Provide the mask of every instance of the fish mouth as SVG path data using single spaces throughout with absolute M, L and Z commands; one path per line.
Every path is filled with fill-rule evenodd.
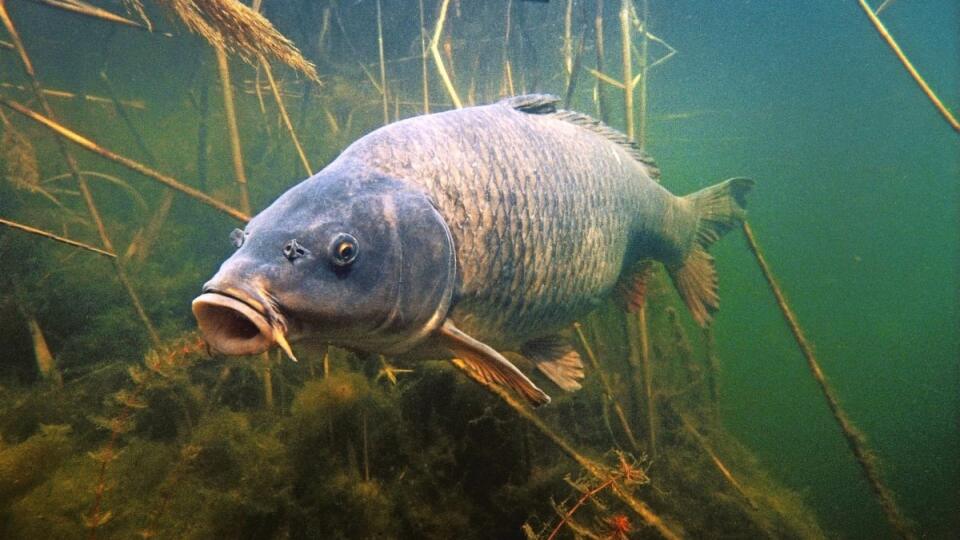
M 204 338 L 213 349 L 228 355 L 252 355 L 262 353 L 277 344 L 291 359 L 296 360 L 286 339 L 285 324 L 259 301 L 252 299 L 237 291 L 219 291 L 212 289 L 205 289 L 203 293 L 192 301 L 192 310 Z

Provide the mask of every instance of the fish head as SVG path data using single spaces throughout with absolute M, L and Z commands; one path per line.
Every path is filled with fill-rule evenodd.
M 456 267 L 453 240 L 446 223 L 426 194 L 387 177 L 366 178 L 364 182 L 348 181 L 321 173 L 288 191 L 250 221 L 244 230 L 235 230 L 231 236 L 237 248 L 191 304 L 202 334 L 213 349 L 230 355 L 257 354 L 277 345 L 294 358 L 289 342 L 302 339 L 394 355 L 409 350 L 440 325 L 448 312 L 455 285 Z

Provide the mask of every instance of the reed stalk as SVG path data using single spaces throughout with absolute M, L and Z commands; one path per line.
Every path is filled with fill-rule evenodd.
M 575 321 L 574 328 L 576 333 L 582 346 L 588 357 L 592 366 L 597 373 L 601 381 L 606 396 L 606 400 L 611 403 L 622 429 L 634 451 L 639 450 L 639 446 L 631 428 L 628 420 L 623 408 L 619 402 L 607 374 L 600 364 L 584 334 L 580 323 Z
M 80 248 L 110 258 L 117 257 L 114 253 L 74 240 L 20 223 L 0 218 L 0 224 L 11 228 L 53 240 L 68 245 Z
M 383 113 L 383 124 L 385 125 L 390 122 L 389 116 L 388 91 L 386 77 L 382 19 L 381 0 L 377 0 L 376 4 L 377 20 L 378 53 L 379 57 L 380 81 L 380 88 L 382 97 Z
M 450 2 L 450 0 L 442 0 L 441 8 L 430 44 L 430 50 L 436 66 L 439 75 L 453 103 L 456 108 L 463 108 L 463 104 L 450 78 L 445 66 L 439 50 L 439 44 L 442 34 Z
M 58 138 L 57 144 L 67 166 L 79 188 L 90 215 L 95 224 L 103 249 L 112 253 L 116 253 L 109 235 L 88 185 L 82 175 L 75 159 L 64 142 Z M 42 91 L 40 83 L 28 54 L 6 8 L 6 0 L 0 0 L 0 18 L 15 46 L 25 73 L 30 81 L 36 98 L 49 118 L 53 118 L 53 110 Z M 127 293 L 136 312 L 147 330 L 148 336 L 154 345 L 160 345 L 160 338 L 147 314 L 137 293 L 127 275 L 121 260 L 115 256 L 110 258 L 114 267 L 118 280 Z
M 420 41 L 421 51 L 421 71 L 422 87 L 423 109 L 424 114 L 429 114 L 430 110 L 429 89 L 429 80 L 427 46 L 424 9 L 423 0 L 419 0 Z M 506 31 L 509 33 L 509 29 Z
M 27 312 L 24 307 L 22 310 L 26 316 L 28 325 L 31 335 L 37 368 L 42 378 L 51 383 L 58 388 L 62 388 L 63 382 L 61 373 L 57 366 L 43 332 L 35 316 Z
M 614 473 L 604 466 L 581 453 L 569 442 L 551 428 L 526 405 L 517 400 L 506 390 L 499 386 L 477 378 L 468 366 L 456 358 L 452 363 L 469 377 L 483 386 L 502 400 L 522 418 L 530 424 L 588 473 L 602 483 L 609 481 Z M 621 482 L 614 479 L 609 485 L 610 491 L 639 516 L 649 526 L 654 528 L 664 538 L 670 540 L 682 538 L 680 531 L 674 524 L 669 524 L 652 510 L 648 505 L 634 496 Z
M 274 77 L 272 71 L 271 67 L 264 57 L 261 57 L 261 65 L 263 66 L 272 94 L 277 105 L 281 118 L 295 148 L 301 163 L 307 176 L 313 175 L 313 170 L 308 160 L 290 119 Z
M 512 18 L 513 0 L 508 0 L 506 11 L 505 32 L 503 47 L 502 58 L 506 88 L 508 95 L 515 95 L 515 88 L 513 78 L 513 71 L 509 53 L 509 47 L 511 34 Z
M 74 99 L 92 103 L 103 104 L 110 104 L 114 102 L 113 98 L 89 94 L 84 94 L 46 87 L 40 89 L 46 96 L 55 98 L 66 99 Z M 141 110 L 145 110 L 146 106 L 145 102 L 141 100 L 118 100 L 125 107 Z M 21 91 L 32 92 L 32 89 L 19 85 L 7 82 L 0 82 L 0 88 Z M 0 42 L 1 47 L 3 42 Z
M 251 210 L 243 159 L 235 108 L 234 97 L 229 68 L 229 64 L 225 49 L 219 46 L 214 46 L 222 90 L 225 113 L 228 130 L 234 174 L 234 178 L 239 188 L 241 200 L 240 208 L 246 214 L 250 214 Z
M 647 90 L 648 68 L 648 34 L 649 4 L 648 0 L 641 0 L 642 12 L 642 28 L 641 39 L 640 64 L 639 68 L 640 72 L 639 119 L 639 144 L 641 151 L 645 150 L 645 146 L 647 141 Z
M 754 256 L 782 314 L 801 352 L 805 358 L 812 376 L 819 386 L 828 406 L 844 437 L 855 459 L 859 464 L 891 527 L 903 538 L 914 538 L 915 536 L 908 521 L 896 503 L 893 493 L 884 483 L 879 472 L 877 458 L 867 444 L 865 438 L 858 428 L 853 424 L 840 404 L 832 387 L 827 380 L 813 351 L 812 345 L 808 341 L 796 317 L 764 256 L 753 232 L 748 223 L 744 220 L 742 227 L 749 249 Z
M 603 17 L 604 7 L 604 0 L 596 0 L 596 11 L 594 21 L 594 35 L 596 58 L 596 73 L 603 73 L 604 69 L 605 43 L 604 45 L 604 21 Z M 599 79 L 595 82 L 594 91 L 594 96 L 596 103 L 597 113 L 600 119 L 605 123 L 609 123 L 608 110 L 606 104 L 604 88 Z
M 693 438 L 710 459 L 721 475 L 733 489 L 744 498 L 753 509 L 758 509 L 757 505 L 747 493 L 743 487 L 730 470 L 711 447 L 705 437 L 697 431 L 687 417 L 673 407 L 674 411 L 681 421 L 682 426 Z
M 630 0 L 621 0 L 621 7 L 619 15 L 621 31 L 622 65 L 624 92 L 624 99 L 626 135 L 631 141 L 635 141 L 634 98 L 634 83 L 632 57 L 631 18 Z
M 858 0 L 860 6 L 870 21 L 884 40 L 890 47 L 894 53 L 916 83 L 953 130 L 960 134 L 960 123 L 943 103 L 921 75 L 915 68 L 876 14 L 865 0 Z
M 573 57 L 572 26 L 573 0 L 567 0 L 564 13 L 563 28 L 563 43 L 562 47 L 563 61 L 563 69 L 565 76 L 565 88 L 569 88 L 573 72 Z
M 0 104 L 18 113 L 55 133 L 59 137 L 84 149 L 139 173 L 144 176 L 191 197 L 236 219 L 244 222 L 249 220 L 249 214 L 236 209 L 199 191 L 149 167 L 129 158 L 117 154 L 103 147 L 52 119 L 29 109 L 19 103 L 0 97 Z

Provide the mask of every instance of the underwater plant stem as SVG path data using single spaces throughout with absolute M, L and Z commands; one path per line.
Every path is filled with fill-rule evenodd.
M 504 67 L 504 74 L 507 91 L 511 96 L 515 94 L 515 90 L 513 78 L 512 67 L 509 54 L 509 48 L 511 33 L 513 0 L 508 0 L 506 10 L 505 33 L 503 48 L 502 59 Z
M 865 0 L 858 0 L 860 6 L 878 32 L 894 53 L 917 84 L 954 131 L 960 134 L 960 123 L 947 108 L 912 64 L 874 11 L 870 7 Z
M 594 35 L 596 58 L 596 72 L 601 73 L 604 71 L 604 55 L 605 55 L 603 22 L 604 0 L 596 0 L 596 13 L 594 21 Z M 605 89 L 598 78 L 595 82 L 594 93 L 598 115 L 603 123 L 609 123 L 608 112 L 605 99 Z
M 0 97 L 0 104 L 22 115 L 47 128 L 62 138 L 104 158 L 119 164 L 191 197 L 228 215 L 240 221 L 249 221 L 249 214 L 236 209 L 172 178 L 136 161 L 117 154 L 100 146 L 91 140 L 69 129 L 52 119 L 29 109 L 18 103 Z
M 634 94 L 634 80 L 632 67 L 632 46 L 630 18 L 631 18 L 630 0 L 621 0 L 621 8 L 619 14 L 621 29 L 622 63 L 624 91 L 624 99 L 626 134 L 631 141 L 635 141 Z
M 682 537 L 676 532 L 645 503 L 636 498 L 619 482 L 611 478 L 612 472 L 605 467 L 580 453 L 566 440 L 552 429 L 527 406 L 516 399 L 508 391 L 501 387 L 476 377 L 474 373 L 462 362 L 456 360 L 452 363 L 469 377 L 497 396 L 502 400 L 562 451 L 591 475 L 602 482 L 612 480 L 609 485 L 611 492 L 629 507 L 650 526 L 655 528 L 661 536 L 669 540 L 678 539 Z
M 260 354 L 263 365 L 262 368 L 262 380 L 264 395 L 264 400 L 265 408 L 271 411 L 274 407 L 274 394 L 273 389 L 270 351 L 266 351 Z
M 442 81 L 453 103 L 456 108 L 463 108 L 463 104 L 459 97 L 447 71 L 441 56 L 439 49 L 439 44 L 446 18 L 450 0 L 442 0 L 441 8 L 432 38 L 431 37 L 430 46 L 431 53 Z
M 248 215 L 251 211 L 247 186 L 247 179 L 245 174 L 240 140 L 235 108 L 234 97 L 229 68 L 229 64 L 226 52 L 223 47 L 214 46 L 217 62 L 218 70 L 221 81 L 225 113 L 228 128 L 235 181 L 239 186 L 241 198 L 241 210 Z
M 313 175 L 313 171 L 290 119 L 278 87 L 274 78 L 271 66 L 267 61 L 265 57 L 261 56 L 260 61 L 268 81 L 274 99 L 277 104 L 280 116 L 295 148 L 297 152 L 298 156 L 307 176 Z
M 756 503 L 752 500 L 732 473 L 710 446 L 705 437 L 697 431 L 687 417 L 676 409 L 676 407 L 671 406 L 679 418 L 684 428 L 694 439 L 711 460 L 717 469 L 728 483 L 749 503 L 752 508 L 757 509 Z
M 884 483 L 880 475 L 876 456 L 868 447 L 863 435 L 846 414 L 824 374 L 810 344 L 807 340 L 794 312 L 789 305 L 760 248 L 751 227 L 743 220 L 742 227 L 749 249 L 754 256 L 784 318 L 807 363 L 813 377 L 818 384 L 831 412 L 856 460 L 861 467 L 866 478 L 878 500 L 888 522 L 902 538 L 914 538 L 915 536 L 907 520 L 894 499 L 893 493 Z
M 639 145 L 641 150 L 645 149 L 647 134 L 647 79 L 649 67 L 648 66 L 648 47 L 649 41 L 648 36 L 649 4 L 648 0 L 641 0 L 643 23 L 641 36 L 640 67 L 640 74 L 639 113 Z
M 18 230 L 43 237 L 69 245 L 87 250 L 107 257 L 113 258 L 117 257 L 114 253 L 77 241 L 64 237 L 20 223 L 0 218 L 0 224 Z
M 612 476 L 594 488 L 584 493 L 569 510 L 562 515 L 559 523 L 554 528 L 548 536 L 546 540 L 553 540 L 559 532 L 564 524 L 568 522 L 576 511 L 586 502 L 608 487 L 613 483 L 615 478 Z
M 377 26 L 378 49 L 380 78 L 380 89 L 382 98 L 383 114 L 383 124 L 385 125 L 390 122 L 389 116 L 388 91 L 386 77 L 383 32 L 382 17 L 381 0 L 376 0 Z
M 88 185 L 81 173 L 79 166 L 63 140 L 57 138 L 57 144 L 67 166 L 79 188 L 91 217 L 95 223 L 98 234 L 105 251 L 116 253 L 114 247 Z M 6 8 L 6 0 L 0 0 L 0 19 L 14 43 L 26 75 L 30 81 L 35 95 L 48 117 L 53 118 L 53 110 L 42 91 L 40 83 L 28 54 Z M 153 345 L 159 345 L 160 339 L 127 275 L 121 260 L 116 257 L 110 257 L 118 280 L 126 291 L 137 313 L 147 330 L 148 335 Z
M 565 83 L 565 88 L 569 88 L 573 70 L 573 55 L 572 32 L 572 24 L 573 0 L 567 0 L 564 14 L 563 41 L 562 51 L 563 53 L 563 67 L 566 78 Z
M 423 110 L 424 114 L 429 114 L 430 110 L 429 93 L 429 77 L 426 34 L 424 10 L 423 0 L 419 0 L 420 41 L 421 49 L 421 66 L 422 88 Z
M 583 332 L 580 322 L 575 322 L 574 327 L 581 344 L 587 354 L 592 366 L 599 376 L 605 392 L 606 398 L 612 405 L 622 428 L 633 450 L 638 450 L 639 446 L 627 419 L 625 412 L 617 398 L 611 383 L 607 374 L 598 361 Z
M 652 380 L 653 374 L 652 363 L 650 357 L 650 351 L 648 325 L 646 314 L 646 306 L 641 306 L 636 316 L 637 331 L 640 344 L 639 351 L 639 358 L 643 375 L 643 388 L 645 399 L 645 408 L 647 420 L 648 451 L 651 457 L 656 457 L 657 441 L 656 402 L 654 394 Z

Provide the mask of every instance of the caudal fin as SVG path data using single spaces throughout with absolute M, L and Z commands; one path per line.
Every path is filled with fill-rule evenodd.
M 713 243 L 745 218 L 746 195 L 755 183 L 751 180 L 746 178 L 732 178 L 684 197 L 691 205 L 697 217 L 696 237 L 694 245 L 681 264 L 667 269 L 678 291 L 698 324 L 705 326 L 710 322 L 712 314 L 718 309 L 717 277 L 712 256 L 706 251 Z

